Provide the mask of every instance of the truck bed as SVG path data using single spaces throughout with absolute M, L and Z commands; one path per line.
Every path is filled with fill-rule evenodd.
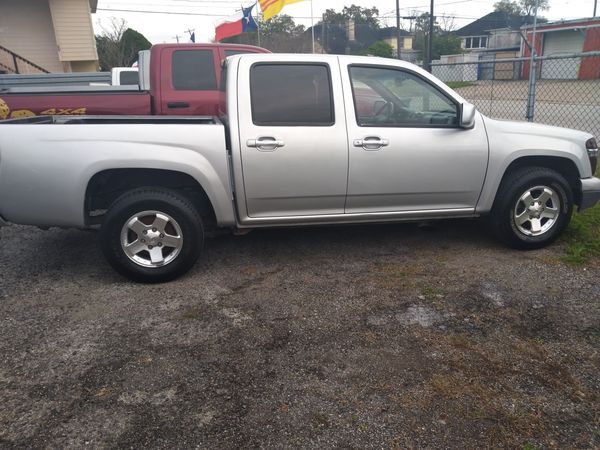
M 187 174 L 209 190 L 209 197 L 218 217 L 226 223 L 234 222 L 224 126 L 218 118 L 207 116 L 85 116 L 79 117 L 50 116 L 0 122 L 0 216 L 11 222 L 42 226 L 64 226 L 81 228 L 87 226 L 85 211 L 86 191 L 91 178 L 106 171 L 152 169 Z
M 70 85 L 66 86 L 34 86 L 0 87 L 0 94 L 50 94 L 63 93 L 73 94 L 84 93 L 113 93 L 118 92 L 135 93 L 140 92 L 139 88 L 132 85 L 104 86 L 85 86 Z
M 118 115 L 110 116 L 101 116 L 38 116 L 20 119 L 12 119 L 2 122 L 2 125 L 7 124 L 59 124 L 63 125 L 68 124 L 163 124 L 215 124 L 220 123 L 215 117 L 207 116 L 146 116 L 142 115 L 134 116 L 122 116 Z

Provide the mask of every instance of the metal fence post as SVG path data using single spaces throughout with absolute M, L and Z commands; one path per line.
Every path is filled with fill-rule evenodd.
M 529 122 L 534 121 L 535 109 L 535 100 L 536 78 L 536 74 L 537 70 L 536 65 L 536 60 L 537 56 L 536 51 L 536 37 L 537 15 L 539 0 L 536 0 L 534 8 L 534 18 L 532 34 L 531 54 L 530 65 L 528 92 L 528 97 L 526 117 Z
M 536 57 L 534 56 L 530 62 L 530 70 L 528 88 L 528 96 L 526 117 L 529 122 L 533 122 L 535 114 L 535 105 L 536 83 L 536 73 L 537 69 L 536 64 Z

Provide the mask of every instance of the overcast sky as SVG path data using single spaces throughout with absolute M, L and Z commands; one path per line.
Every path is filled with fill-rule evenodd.
M 239 10 L 241 5 L 246 6 L 252 5 L 253 1 L 232 0 L 98 0 L 98 12 L 93 16 L 94 24 L 97 33 L 101 32 L 101 26 L 108 26 L 111 17 L 125 19 L 129 27 L 143 33 L 152 43 L 175 42 L 177 35 L 182 43 L 189 41 L 188 29 L 194 29 L 196 34 L 196 42 L 209 42 L 214 36 L 214 24 Z M 454 16 L 458 28 L 492 11 L 495 0 L 435 0 L 435 15 Z M 345 6 L 355 4 L 365 7 L 378 7 L 380 14 L 390 26 L 395 25 L 395 0 L 329 0 L 325 1 L 313 0 L 313 16 L 316 23 L 326 8 L 332 8 L 339 12 Z M 595 0 L 550 0 L 550 9 L 543 12 L 543 16 L 551 20 L 592 17 Z M 311 23 L 311 2 L 307 1 L 286 6 L 282 12 L 293 17 L 295 21 L 309 27 Z M 409 15 L 413 11 L 427 12 L 429 8 L 429 0 L 400 0 L 401 15 Z

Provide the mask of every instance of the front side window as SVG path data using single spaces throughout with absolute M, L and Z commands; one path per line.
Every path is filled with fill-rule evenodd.
M 172 61 L 172 82 L 174 90 L 217 90 L 217 82 L 213 54 L 211 50 L 179 50 L 173 52 Z
M 359 126 L 431 127 L 455 127 L 458 123 L 458 105 L 428 82 L 418 76 L 406 71 L 392 68 L 351 66 L 350 71 L 355 107 L 356 119 Z
M 267 63 L 253 65 L 250 74 L 251 102 L 253 122 L 257 125 L 286 126 L 297 126 L 301 125 L 316 126 L 331 126 L 334 122 L 334 117 L 331 87 L 331 79 L 328 66 L 320 64 L 275 64 Z

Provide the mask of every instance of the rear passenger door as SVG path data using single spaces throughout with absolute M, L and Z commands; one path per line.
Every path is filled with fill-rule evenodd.
M 336 60 L 324 58 L 323 62 L 303 62 L 299 56 L 298 60 L 275 62 L 261 62 L 253 58 L 242 58 L 240 62 L 238 92 L 241 156 L 247 213 L 249 218 L 264 218 L 334 214 L 343 214 L 346 193 L 348 162 L 348 148 L 339 69 L 327 62 Z
M 162 115 L 214 115 L 218 114 L 219 93 L 216 69 L 220 63 L 218 50 L 210 48 L 202 49 L 193 48 L 185 49 L 168 47 L 161 55 L 161 99 L 160 106 Z

